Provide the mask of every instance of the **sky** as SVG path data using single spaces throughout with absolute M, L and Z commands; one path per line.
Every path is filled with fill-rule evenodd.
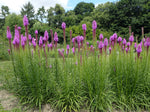
M 64 7 L 64 8 L 67 12 L 69 10 L 73 10 L 78 3 L 83 1 L 87 3 L 91 3 L 91 2 L 95 4 L 96 7 L 98 4 L 105 3 L 109 1 L 110 2 L 114 2 L 118 0 L 115 0 L 0 0 L 0 8 L 3 4 L 4 5 L 9 7 L 9 10 L 11 13 L 14 12 L 18 14 L 20 13 L 21 9 L 22 8 L 24 4 L 28 3 L 28 1 L 32 2 L 31 3 L 34 7 L 34 8 L 37 13 L 38 8 L 39 8 L 43 6 L 46 8 L 44 9 L 48 9 L 50 7 L 55 7 L 56 2 L 57 3 Z

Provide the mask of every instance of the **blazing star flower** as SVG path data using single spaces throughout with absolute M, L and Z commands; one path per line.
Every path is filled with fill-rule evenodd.
M 77 36 L 76 38 L 78 43 L 79 44 L 81 40 L 80 37 L 81 36 Z
M 117 38 L 117 34 L 115 33 L 114 32 L 113 36 L 116 41 Z
M 49 38 L 49 36 L 47 31 L 44 32 L 44 37 L 46 38 L 46 42 Z
M 134 36 L 132 34 L 129 38 L 129 41 L 132 42 L 134 41 Z
M 106 37 L 104 40 L 104 46 L 108 46 L 108 39 Z
M 86 42 L 87 45 L 89 45 L 89 42 Z
M 126 43 L 126 39 L 123 39 L 123 44 L 125 47 Z
M 38 30 L 35 30 L 35 34 L 37 35 L 38 34 Z
M 145 42 L 147 47 L 149 47 L 150 45 L 150 38 L 149 36 L 146 40 L 146 42 Z
M 55 32 L 54 37 L 54 41 L 57 42 L 58 42 L 58 37 L 57 32 Z
M 111 42 L 114 41 L 114 36 L 111 36 L 110 39 Z
M 50 65 L 49 68 L 52 68 L 52 65 Z
M 130 47 L 130 42 L 128 42 L 127 45 L 127 47 Z
M 62 49 L 63 54 L 64 53 L 64 49 Z
M 74 43 L 76 38 L 72 38 L 72 43 Z
M 19 25 L 18 30 L 21 30 L 21 27 Z
M 28 38 L 31 42 L 32 39 L 31 34 L 29 34 L 28 37 Z
M 10 49 L 8 49 L 8 52 L 10 56 Z
M 75 56 L 75 48 L 73 46 L 72 51 Z
M 142 47 L 140 43 L 137 48 L 137 52 L 138 58 L 139 58 L 141 51 L 142 53 Z
M 50 48 L 54 47 L 52 45 L 52 43 L 49 44 Z
M 83 36 L 80 36 L 80 41 L 83 42 L 84 38 Z
M 70 48 L 68 44 L 67 46 L 67 50 L 71 49 Z
M 86 30 L 86 24 L 82 24 L 82 28 L 85 32 Z
M 9 26 L 7 26 L 7 38 L 10 40 L 12 37 Z
M 134 46 L 135 50 L 137 48 L 137 44 L 135 42 Z
M 101 40 L 98 46 L 100 50 L 101 49 L 105 46 L 104 45 L 102 41 Z
M 92 22 L 92 29 L 96 29 L 97 28 L 97 24 L 95 20 Z
M 122 40 L 122 38 L 120 36 L 118 39 L 119 44 Z
M 99 37 L 99 38 L 102 42 L 103 36 L 103 34 L 100 34 Z
M 28 19 L 24 14 L 23 22 L 25 27 L 28 26 L 29 22 L 28 24 Z
M 125 50 L 126 50 L 126 52 L 127 54 L 129 50 L 130 52 L 130 48 L 127 47 Z
M 39 46 L 41 47 L 43 44 L 43 39 L 41 35 L 39 41 Z
M 64 21 L 62 24 L 62 29 L 65 29 L 66 27 L 66 25 Z

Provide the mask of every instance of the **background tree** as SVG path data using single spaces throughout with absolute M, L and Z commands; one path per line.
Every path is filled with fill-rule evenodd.
M 2 14 L 5 18 L 9 13 L 10 15 L 9 8 L 8 6 L 7 6 L 2 5 L 1 8 Z
M 32 27 L 34 23 L 34 13 L 35 13 L 33 5 L 29 2 L 27 4 L 23 5 L 23 8 L 21 8 L 21 12 L 22 18 L 25 14 L 27 16 L 30 24 L 30 27 Z
M 47 21 L 49 26 L 53 26 L 54 25 L 53 21 L 54 23 L 54 9 L 55 8 L 51 7 L 47 10 L 48 15 L 47 13 Z
M 46 15 L 45 17 L 46 12 L 44 6 L 42 6 L 42 7 L 38 9 L 38 11 L 36 15 L 37 15 L 37 19 L 43 23 L 43 20 L 45 20 Z
M 61 25 L 63 21 L 62 20 L 64 16 L 65 12 L 64 8 L 60 5 L 58 4 L 56 4 L 54 10 L 55 13 L 54 22 L 56 28 L 61 28 Z

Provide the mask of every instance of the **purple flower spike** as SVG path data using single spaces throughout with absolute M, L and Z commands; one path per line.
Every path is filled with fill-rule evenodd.
M 132 42 L 134 41 L 134 36 L 132 34 L 129 38 L 129 41 Z
M 123 44 L 125 47 L 126 43 L 126 39 L 123 39 Z
M 63 54 L 64 53 L 64 49 L 62 49 Z
M 108 46 L 108 39 L 106 37 L 104 40 L 104 46 Z
M 66 25 L 64 21 L 62 24 L 62 29 L 65 29 L 66 27 Z
M 72 43 L 74 43 L 75 42 L 75 38 L 72 38 Z
M 49 68 L 52 68 L 52 65 L 50 65 Z
M 67 50 L 71 49 L 70 48 L 68 44 L 67 46 Z
M 142 53 L 142 47 L 140 43 L 137 48 L 137 52 L 138 58 L 139 58 L 141 51 Z
M 73 46 L 72 51 L 75 56 L 75 48 Z
M 130 42 L 128 42 L 127 45 L 127 47 L 130 47 Z
M 114 41 L 114 36 L 111 36 L 110 39 L 111 42 Z
M 32 39 L 31 34 L 30 33 L 28 37 L 31 42 Z
M 46 39 L 47 42 L 49 38 L 48 32 L 46 31 L 45 31 L 44 36 Z
M 38 30 L 35 30 L 35 34 L 38 34 Z
M 76 38 L 79 45 L 80 41 L 80 36 L 78 36 Z
M 137 48 L 137 44 L 135 42 L 134 46 L 135 50 Z
M 10 40 L 12 37 L 9 26 L 7 26 L 7 38 Z
M 122 40 L 122 38 L 120 36 L 118 39 L 119 44 Z
M 95 20 L 92 22 L 92 29 L 96 29 L 97 28 L 97 24 Z
M 142 52 L 142 48 L 141 44 L 139 44 L 136 51 L 138 52 L 136 53 L 141 53 Z
M 58 42 L 58 37 L 57 32 L 55 32 L 54 37 L 54 41 L 57 42 Z
M 80 37 L 81 42 L 85 39 L 83 38 L 85 37 L 81 36 Z
M 18 30 L 21 30 L 21 27 L 18 27 Z
M 117 33 L 114 33 L 113 36 L 116 41 L 117 38 Z
M 103 36 L 103 34 L 100 34 L 99 37 L 99 38 L 102 42 Z
M 82 28 L 85 32 L 86 30 L 86 24 L 82 24 Z
M 101 40 L 98 46 L 100 50 L 101 49 L 105 46 L 104 45 L 102 41 Z
M 29 22 L 28 24 L 28 19 L 24 14 L 23 22 L 25 27 L 28 26 Z

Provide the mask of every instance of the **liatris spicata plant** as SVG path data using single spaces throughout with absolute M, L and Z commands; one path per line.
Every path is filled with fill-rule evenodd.
M 129 43 L 131 42 L 127 42 L 127 46 L 128 50 L 131 44 Z
M 125 49 L 126 45 L 126 39 L 124 37 L 123 42 L 124 43 L 122 43 Z
M 140 43 L 137 48 L 137 53 L 138 59 L 140 56 L 141 51 L 142 53 L 142 47 Z
M 86 29 L 86 24 L 82 24 L 83 33 L 85 42 L 86 44 L 86 31 L 87 27 Z
M 122 42 L 122 38 L 120 37 L 118 37 L 119 47 L 121 43 Z
M 134 45 L 135 51 L 136 51 L 137 46 L 136 42 Z
M 132 47 L 132 44 L 134 40 L 134 36 L 132 34 L 129 38 L 129 40 Z
M 51 37 L 52 45 L 54 46 L 53 32 L 51 28 L 50 30 Z
M 73 46 L 72 51 L 75 56 L 75 48 Z
M 83 48 L 83 44 L 84 38 L 83 36 L 80 36 L 81 46 L 81 48 Z
M 93 35 L 93 43 L 95 40 L 96 36 L 96 32 L 97 24 L 95 20 L 92 22 Z
M 38 45 L 38 30 L 35 30 L 35 32 L 36 42 Z
M 67 46 L 67 50 L 66 53 L 68 57 L 70 47 L 69 46 L 68 44 Z
M 66 42 L 65 31 L 66 25 L 64 21 L 62 24 L 63 33 L 64 41 L 64 48 L 66 46 Z
M 36 49 L 36 43 L 34 38 L 32 38 L 32 42 L 34 49 L 35 51 Z
M 108 44 L 108 39 L 106 37 L 104 40 L 104 50 L 106 54 L 108 52 L 106 52 Z
M 99 37 L 100 41 L 104 40 L 103 39 L 103 34 L 100 34 Z
M 19 37 L 20 42 L 21 40 L 21 27 L 19 25 L 18 29 Z
M 113 34 L 114 40 L 115 45 L 117 41 L 117 33 L 115 33 Z
M 44 37 L 40 36 L 39 43 L 39 47 L 41 48 L 43 44 L 43 38 Z
M 8 49 L 8 52 L 10 56 L 10 49 Z
M 114 47 L 115 41 L 114 36 L 113 34 L 110 38 L 111 45 L 113 46 L 114 49 Z
M 49 37 L 47 30 L 46 32 L 45 30 L 44 37 L 46 40 L 45 39 L 45 44 L 47 44 Z
M 101 55 L 102 55 L 102 49 L 104 46 L 103 42 L 101 40 L 98 47 Z
M 55 44 L 55 48 L 57 48 L 58 37 L 57 32 L 55 32 L 54 37 Z

